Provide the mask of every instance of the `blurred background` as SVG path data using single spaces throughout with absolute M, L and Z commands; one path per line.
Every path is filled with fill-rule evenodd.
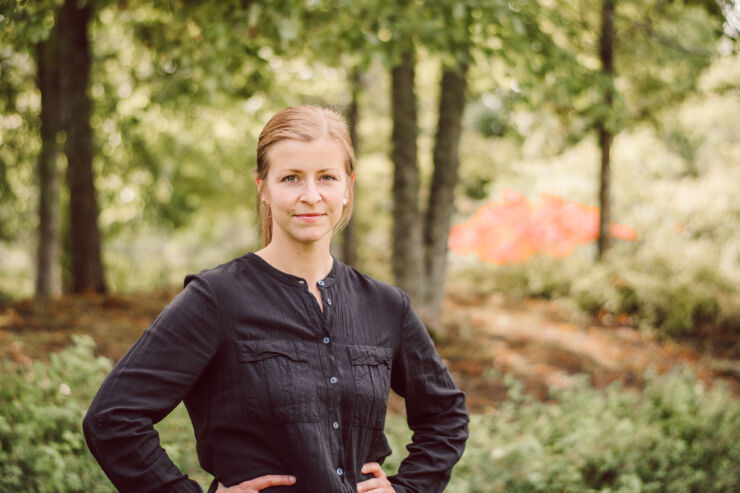
M 471 443 L 447 491 L 740 491 L 740 53 L 740 5 L 734 0 L 582 0 L 236 1 L 41 0 L 0 2 L 0 341 L 4 358 L 0 388 L 0 490 L 111 491 L 85 448 L 78 423 L 103 376 L 179 289 L 184 276 L 259 248 L 254 180 L 256 138 L 271 114 L 288 105 L 321 104 L 345 113 L 357 152 L 356 202 L 352 223 L 334 240 L 334 256 L 379 279 L 399 285 L 409 294 L 474 411 Z M 198 467 L 187 416 L 180 407 L 162 423 L 163 443 L 180 466 L 207 487 L 208 477 Z M 386 464 L 389 474 L 401 462 L 407 437 L 402 400 L 392 395 L 387 430 L 395 453 Z

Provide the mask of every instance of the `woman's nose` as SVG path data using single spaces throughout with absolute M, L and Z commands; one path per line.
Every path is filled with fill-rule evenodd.
M 306 180 L 302 193 L 301 198 L 302 201 L 308 203 L 314 203 L 318 202 L 321 198 L 316 184 L 311 180 Z

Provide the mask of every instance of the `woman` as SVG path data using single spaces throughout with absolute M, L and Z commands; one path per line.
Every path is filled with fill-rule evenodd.
M 345 121 L 334 111 L 314 106 L 290 107 L 276 114 L 263 129 L 257 147 L 257 187 L 264 248 L 185 279 L 185 287 L 113 369 L 99 391 L 83 422 L 88 446 L 110 479 L 122 492 L 195 492 L 201 489 L 177 469 L 160 446 L 153 424 L 164 418 L 180 401 L 184 401 L 194 426 L 199 462 L 215 479 L 209 491 L 229 492 L 286 491 L 313 493 L 354 492 L 372 493 L 441 492 L 463 450 L 468 420 L 463 393 L 457 389 L 403 291 L 370 278 L 331 258 L 330 237 L 349 220 L 353 203 L 354 155 Z M 383 432 L 388 394 L 391 388 L 406 399 L 408 422 L 415 435 L 397 475 L 387 478 L 379 465 L 391 452 Z

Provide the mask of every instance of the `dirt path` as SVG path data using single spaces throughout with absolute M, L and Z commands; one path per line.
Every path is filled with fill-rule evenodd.
M 480 412 L 492 409 L 506 396 L 505 375 L 511 374 L 524 383 L 525 389 L 540 399 L 547 399 L 549 388 L 569 385 L 579 374 L 586 374 L 593 386 L 601 387 L 619 381 L 626 387 L 640 389 L 646 371 L 666 372 L 679 365 L 688 365 L 709 385 L 721 378 L 740 396 L 740 360 L 719 360 L 702 355 L 688 347 L 674 343 L 660 344 L 645 337 L 633 328 L 618 325 L 606 327 L 583 317 L 577 318 L 551 302 L 531 300 L 515 302 L 495 297 L 457 300 L 454 295 L 447 300 L 445 324 L 449 329 L 450 339 L 438 343 L 437 347 L 461 387 L 467 392 L 470 409 Z M 125 295 L 65 297 L 45 306 L 23 301 L 0 307 L 0 356 L 20 363 L 43 358 L 51 351 L 59 350 L 70 342 L 72 334 L 88 333 L 95 339 L 100 353 L 117 360 L 172 298 L 169 292 Z M 390 407 L 398 408 L 403 405 L 395 398 Z
M 30 300 L 20 301 L 0 308 L 0 355 L 15 361 L 25 361 L 45 358 L 49 352 L 57 351 L 70 343 L 73 334 L 89 334 L 95 339 L 100 354 L 116 360 L 121 356 L 152 322 L 165 305 L 171 300 L 174 294 L 166 292 L 119 295 L 94 295 L 66 296 L 45 305 L 39 305 Z
M 616 325 L 604 326 L 582 316 L 574 323 L 574 316 L 551 302 L 536 300 L 513 302 L 500 298 L 476 299 L 474 304 L 465 304 L 451 299 L 446 307 L 446 323 L 452 332 L 450 341 L 438 343 L 438 348 L 463 388 L 468 392 L 470 406 L 479 411 L 490 409 L 506 394 L 504 375 L 511 374 L 524 383 L 526 389 L 540 399 L 547 399 L 550 387 L 560 388 L 570 384 L 580 375 L 586 375 L 592 385 L 602 388 L 617 381 L 627 388 L 641 389 L 646 371 L 665 373 L 680 365 L 689 365 L 699 377 L 710 385 L 721 380 L 740 396 L 740 360 L 721 360 L 700 354 L 688 346 L 673 342 L 661 344 L 643 335 L 634 328 Z

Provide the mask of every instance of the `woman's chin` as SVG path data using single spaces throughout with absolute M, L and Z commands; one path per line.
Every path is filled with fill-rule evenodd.
M 315 244 L 326 240 L 331 237 L 331 230 L 327 231 L 305 231 L 301 234 L 292 235 L 291 239 L 297 243 L 306 246 L 311 246 Z

